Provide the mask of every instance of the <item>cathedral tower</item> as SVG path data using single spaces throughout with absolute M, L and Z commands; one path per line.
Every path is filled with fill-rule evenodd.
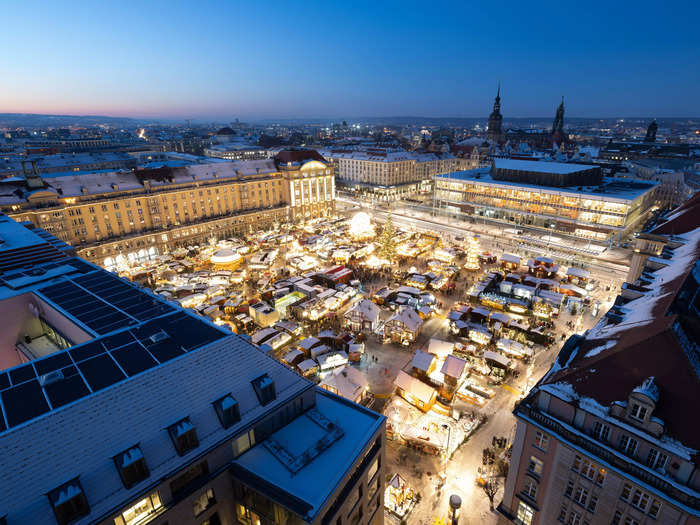
M 497 94 L 495 100 L 492 112 L 489 117 L 487 135 L 489 139 L 497 143 L 500 143 L 502 139 L 502 120 L 503 118 L 500 112 L 500 81 L 499 81 Z

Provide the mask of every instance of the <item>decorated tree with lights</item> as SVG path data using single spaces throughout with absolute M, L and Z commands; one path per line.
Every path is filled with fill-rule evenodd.
M 480 270 L 479 255 L 481 250 L 478 235 L 473 235 L 469 237 L 469 243 L 467 247 L 466 261 L 464 267 L 468 270 Z
M 381 233 L 377 240 L 378 248 L 377 254 L 379 258 L 381 258 L 391 262 L 396 259 L 396 241 L 395 239 L 396 231 L 393 224 L 391 213 L 389 213 L 385 222 Z

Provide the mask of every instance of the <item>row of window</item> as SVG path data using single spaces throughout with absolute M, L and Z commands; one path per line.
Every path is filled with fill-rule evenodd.
M 64 525 L 76 519 L 88 515 L 90 510 L 78 477 L 49 492 L 49 498 L 59 525 Z M 124 487 L 128 489 L 149 477 L 150 472 L 140 446 L 137 444 L 112 457 Z M 167 427 L 167 431 L 178 455 L 182 456 L 199 446 L 196 430 L 189 417 L 186 417 Z M 213 407 L 223 428 L 229 428 L 241 420 L 239 405 L 230 393 L 213 402 Z M 250 382 L 262 406 L 266 405 L 276 398 L 275 383 L 267 374 L 263 374 Z M 249 439 L 248 446 L 252 446 L 249 437 L 251 431 L 242 436 Z M 129 522 L 123 518 L 124 522 Z

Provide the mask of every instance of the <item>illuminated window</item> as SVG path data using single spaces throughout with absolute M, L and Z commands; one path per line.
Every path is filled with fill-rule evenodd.
M 216 503 L 213 489 L 209 488 L 193 501 L 193 507 L 194 517 L 198 516 L 209 508 Z
M 534 510 L 528 505 L 521 501 L 520 500 L 517 512 L 517 521 L 522 525 L 531 525 L 533 521 L 534 517 Z
M 543 468 L 543 462 L 534 456 L 531 456 L 529 462 L 528 467 L 528 471 L 538 476 L 542 474 Z
M 548 446 L 548 436 L 541 431 L 537 431 L 535 435 L 534 445 L 541 450 L 546 451 Z
M 255 436 L 254 431 L 252 428 L 251 430 L 239 436 L 233 440 L 232 445 L 235 458 L 236 457 L 248 450 L 251 447 L 255 445 Z
M 158 492 L 156 491 L 135 503 L 134 505 L 124 511 L 114 519 L 115 525 L 134 525 L 143 521 L 147 517 L 159 510 L 162 506 Z

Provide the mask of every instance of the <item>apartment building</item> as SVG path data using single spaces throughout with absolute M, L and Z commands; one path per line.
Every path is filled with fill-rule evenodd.
M 107 258 L 125 257 L 131 260 L 144 260 L 183 245 L 203 242 L 212 237 L 224 237 L 269 227 L 289 221 L 306 220 L 331 214 L 334 209 L 335 182 L 325 159 L 313 150 L 281 151 L 274 159 L 250 161 L 213 161 L 209 163 L 154 167 L 128 171 L 67 174 L 44 177 L 36 173 L 0 181 L 0 208 L 17 220 L 30 222 L 77 248 L 81 256 L 103 264 Z
M 407 194 L 430 191 L 434 176 L 470 167 L 469 160 L 442 153 L 420 153 L 374 148 L 360 150 L 323 150 L 323 155 L 332 165 L 336 179 L 342 184 L 351 188 L 368 189 L 383 196 L 396 197 Z
M 700 524 L 700 426 L 694 406 L 700 395 L 699 305 L 700 275 L 700 242 L 699 199 L 694 199 L 648 233 L 667 241 L 659 256 L 646 259 L 646 264 L 635 280 L 625 284 L 613 307 L 596 326 L 584 334 L 568 338 L 551 369 L 515 408 L 517 421 L 510 468 L 501 505 L 502 523 L 513 522 L 522 525 L 564 524 L 569 525 L 599 525 Z
M 384 417 L 313 385 L 242 338 L 70 253 L 63 242 L 0 215 L 0 313 L 4 320 L 0 349 L 0 487 L 0 522 L 10 524 L 193 525 L 382 524 L 385 480 Z
M 14 157 L 0 158 L 0 177 L 22 176 L 28 172 L 36 171 L 43 174 L 66 172 L 129 169 L 135 168 L 138 162 L 135 157 L 125 152 L 93 152 L 89 153 L 69 153 L 49 155 L 29 155 L 25 157 Z

